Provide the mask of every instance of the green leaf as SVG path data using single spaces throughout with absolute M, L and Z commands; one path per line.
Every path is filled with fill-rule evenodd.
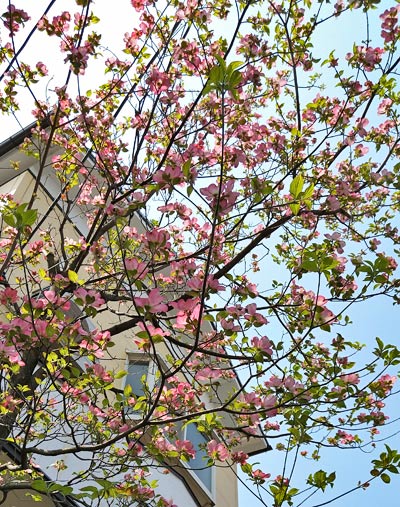
M 25 495 L 25 496 L 30 498 L 33 502 L 43 502 L 43 497 L 40 495 L 36 495 L 29 492 L 28 491 Z
M 226 67 L 226 62 L 223 57 L 219 56 L 221 55 L 216 55 L 215 57 L 219 64 L 219 66 L 224 72 L 225 75 Z
M 35 222 L 37 218 L 38 211 L 36 210 L 31 209 L 21 214 L 22 220 L 22 226 L 32 226 Z
M 49 278 L 46 271 L 44 268 L 39 268 L 38 273 L 39 277 L 43 280 L 47 280 L 46 281 L 50 280 L 50 276 Z
M 78 283 L 79 279 L 79 277 L 77 273 L 71 270 L 68 270 L 68 276 L 69 280 L 73 283 Z
M 292 197 L 296 199 L 300 194 L 303 188 L 304 184 L 304 180 L 301 174 L 298 174 L 293 180 L 290 185 L 290 193 Z
M 385 483 L 387 484 L 391 482 L 391 479 L 389 475 L 385 473 L 382 473 L 380 476 L 381 480 Z
M 99 491 L 96 487 L 92 486 L 86 486 L 82 488 L 79 490 L 86 493 L 84 494 L 79 495 L 79 497 L 83 497 L 88 496 L 92 499 L 95 499 L 99 497 L 100 496 L 100 492 Z
M 302 193 L 302 196 L 301 196 L 303 200 L 310 199 L 308 198 L 312 197 L 314 190 L 314 184 L 309 185 L 311 186 L 306 187 L 308 188 Z
M 191 163 L 191 159 L 189 159 L 183 164 L 182 169 L 183 174 L 186 180 L 190 175 Z
M 228 75 L 232 74 L 234 71 L 243 65 L 243 62 L 239 61 L 233 61 L 228 65 L 227 72 Z
M 323 470 L 319 470 L 314 474 L 310 474 L 307 480 L 307 484 L 309 484 L 323 491 L 325 491 L 327 485 L 333 486 L 336 476 L 335 472 L 330 473 L 329 475 Z
M 241 470 L 244 472 L 242 473 L 251 474 L 252 472 L 252 465 L 250 463 L 246 463 L 241 465 Z
M 293 203 L 289 205 L 290 210 L 292 211 L 293 215 L 297 216 L 300 210 L 300 204 L 298 203 Z
M 61 493 L 65 496 L 70 495 L 72 492 L 73 494 L 73 488 L 69 486 L 61 486 L 63 485 L 53 483 L 49 486 L 48 490 L 50 493 L 54 493 L 56 492 Z
M 126 397 L 130 397 L 132 394 L 132 386 L 129 384 L 127 384 L 124 389 L 124 396 Z
M 31 487 L 35 490 L 40 492 L 47 493 L 48 489 L 48 486 L 46 482 L 42 479 L 36 479 L 31 482 Z
M 3 214 L 3 219 L 6 223 L 8 225 L 11 227 L 16 228 L 17 223 L 15 217 L 11 214 Z

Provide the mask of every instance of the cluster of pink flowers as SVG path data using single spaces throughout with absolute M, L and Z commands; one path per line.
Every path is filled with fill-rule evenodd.
M 252 472 L 252 477 L 255 483 L 258 484 L 262 484 L 266 481 L 265 480 L 270 478 L 271 476 L 271 474 L 270 473 L 266 473 L 259 469 L 257 469 Z
M 6 305 L 9 304 L 16 304 L 19 299 L 18 293 L 17 290 L 10 287 L 6 287 L 5 289 L 1 290 L 0 291 L 0 304 Z
M 167 73 L 161 71 L 154 66 L 150 71 L 145 83 L 149 85 L 149 90 L 155 94 L 159 94 L 166 91 L 170 88 L 171 84 L 171 80 Z
M 6 364 L 8 363 L 15 364 L 20 366 L 24 366 L 25 364 L 21 357 L 21 353 L 17 350 L 15 346 L 6 344 L 4 339 L 0 338 L 0 357 L 2 357 L 1 361 L 3 364 L 3 360 Z
M 41 18 L 37 24 L 38 30 L 42 31 L 46 31 L 48 35 L 52 36 L 53 35 L 60 36 L 69 31 L 71 15 L 68 11 L 64 11 L 58 16 L 53 17 L 50 22 L 46 16 Z
M 7 7 L 7 11 L 2 15 L 3 19 L 3 23 L 5 27 L 9 30 L 11 34 L 18 32 L 21 24 L 22 25 L 30 19 L 30 16 L 22 9 L 17 8 L 12 4 L 9 3 Z
M 178 452 L 181 457 L 184 456 L 186 459 L 195 457 L 196 453 L 192 443 L 188 440 L 176 440 L 174 444 L 172 443 L 166 438 L 162 436 L 158 436 L 154 442 L 157 449 L 167 456 L 171 453 L 173 455 Z
M 141 280 L 145 278 L 148 272 L 147 264 L 146 263 L 141 261 L 136 258 L 126 258 L 124 262 L 126 270 L 128 271 L 131 276 Z
M 346 56 L 347 60 L 355 66 L 362 65 L 365 71 L 372 72 L 380 63 L 385 52 L 385 50 L 377 47 L 375 48 L 368 46 L 361 46 L 356 46 L 353 53 L 348 53 Z
M 80 287 L 74 291 L 74 295 L 77 299 L 78 304 L 86 305 L 90 306 L 94 308 L 99 308 L 105 304 L 105 300 L 101 296 L 99 292 L 95 290 L 88 290 L 82 287 Z
M 389 43 L 393 42 L 398 38 L 400 33 L 400 29 L 398 25 L 398 18 L 400 11 L 400 6 L 398 5 L 384 11 L 380 16 L 381 22 L 382 20 L 381 26 L 382 30 L 381 35 L 385 43 Z
M 236 202 L 240 192 L 233 191 L 235 181 L 232 179 L 227 180 L 220 185 L 213 183 L 206 187 L 200 189 L 200 193 L 206 198 L 209 203 L 211 208 L 218 211 L 218 215 L 222 216 L 228 214 L 233 208 Z
M 168 305 L 164 303 L 164 296 L 160 293 L 160 289 L 156 288 L 150 290 L 146 297 L 135 297 L 134 300 L 136 308 L 140 311 L 145 311 L 151 313 L 165 312 L 168 311 Z

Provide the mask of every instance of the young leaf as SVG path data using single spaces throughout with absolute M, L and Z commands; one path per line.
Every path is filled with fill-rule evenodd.
M 304 180 L 301 174 L 298 174 L 293 180 L 290 185 L 290 194 L 294 199 L 298 198 L 298 197 L 302 191 L 304 183 Z

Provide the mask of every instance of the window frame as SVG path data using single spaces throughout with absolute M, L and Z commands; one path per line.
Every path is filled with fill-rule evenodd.
M 125 369 L 127 373 L 123 380 L 122 387 L 123 391 L 128 384 L 129 372 L 129 366 L 136 363 L 139 364 L 147 364 L 146 382 L 149 390 L 152 391 L 156 384 L 157 364 L 148 354 L 138 351 L 126 350 Z M 125 410 L 125 416 L 129 419 L 135 420 L 143 412 L 140 410 L 136 410 L 127 407 Z M 145 394 L 143 388 L 143 392 L 139 396 L 132 391 L 132 397 L 137 398 Z M 141 375 L 140 380 L 145 375 Z
M 204 441 L 205 446 L 211 440 L 205 435 L 199 431 L 195 423 L 191 423 L 177 429 L 177 437 L 181 440 L 188 440 L 192 443 L 196 453 L 196 458 L 188 461 L 181 461 L 182 464 L 191 475 L 211 499 L 215 500 L 216 484 L 216 469 L 215 465 L 209 466 L 206 465 L 206 461 L 201 458 L 207 455 L 205 450 L 201 450 L 196 446 L 192 439 L 189 439 L 187 435 L 188 429 L 195 429 L 198 435 L 200 435 Z M 210 475 L 209 479 L 210 483 L 210 487 L 208 486 L 197 472 L 204 472 L 206 471 L 210 471 Z M 201 454 L 200 460 L 196 467 L 192 469 L 191 462 L 197 460 L 197 452 L 200 450 Z M 198 466 L 201 462 L 205 463 L 203 467 Z
M 187 461 L 178 460 L 179 464 L 183 468 L 185 472 L 190 474 L 190 478 L 194 481 L 211 500 L 215 501 L 216 487 L 216 473 L 215 466 L 206 467 L 206 460 L 202 460 L 205 466 L 200 468 L 199 462 L 196 469 L 191 468 L 191 460 Z M 145 353 L 136 350 L 126 349 L 125 371 L 129 372 L 129 365 L 137 363 L 148 363 L 146 380 L 149 390 L 153 390 L 156 384 L 157 370 L 157 363 L 152 357 Z M 191 423 L 182 427 L 184 420 L 181 424 L 177 422 L 176 438 L 180 440 L 191 440 L 187 438 L 187 432 L 189 427 L 197 432 L 204 440 L 205 446 L 210 439 L 205 435 L 199 431 L 195 423 Z M 140 416 L 141 411 L 130 409 L 125 414 L 127 418 L 134 420 Z M 201 472 L 206 470 L 210 470 L 210 479 L 209 477 L 210 486 L 204 482 L 197 472 Z M 128 384 L 128 375 L 125 375 L 123 383 L 123 390 Z M 161 366 L 165 366 L 163 360 L 158 355 L 158 360 L 161 364 Z M 201 458 L 206 455 L 206 451 L 202 450 Z M 193 445 L 197 454 L 198 449 Z M 136 397 L 133 391 L 131 396 Z M 173 465 L 169 465 L 171 466 L 173 470 Z

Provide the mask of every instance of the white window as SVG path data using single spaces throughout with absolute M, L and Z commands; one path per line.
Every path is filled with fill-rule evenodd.
M 191 459 L 187 462 L 184 462 L 185 467 L 189 469 L 191 473 L 195 475 L 196 479 L 207 492 L 212 496 L 213 492 L 214 467 L 206 465 L 209 459 L 206 448 L 209 438 L 199 431 L 195 423 L 187 425 L 183 428 L 178 429 L 177 434 L 177 438 L 181 440 L 188 440 L 192 443 L 193 447 L 196 452 L 195 458 Z
M 207 466 L 208 456 L 206 449 L 209 439 L 199 431 L 196 425 L 192 423 L 178 429 L 177 434 L 177 438 L 181 440 L 189 440 L 192 444 L 196 452 L 196 457 L 184 463 L 185 468 L 189 470 L 194 475 L 196 480 L 209 495 L 213 496 L 213 483 L 214 467 Z M 136 352 L 127 352 L 128 357 L 127 372 L 125 379 L 125 386 L 130 385 L 132 389 L 132 397 L 137 398 L 145 395 L 145 384 L 151 392 L 155 386 L 157 379 L 157 364 L 144 354 Z M 133 410 L 128 410 L 127 415 L 133 417 L 137 411 Z
M 207 466 L 208 456 L 206 449 L 208 438 L 199 431 L 195 424 L 190 424 L 185 427 L 185 439 L 191 442 L 196 452 L 196 456 L 187 463 L 189 467 L 207 489 L 210 493 L 213 491 L 212 484 L 213 486 L 213 467 Z
M 124 387 L 129 385 L 131 388 L 131 392 L 130 396 L 137 399 L 146 395 L 146 390 L 151 392 L 155 387 L 157 375 L 157 366 L 155 362 L 150 359 L 147 355 L 139 352 L 131 352 L 127 351 L 127 363 L 126 368 L 127 374 L 125 378 Z M 126 415 L 133 417 L 133 418 L 143 411 L 144 407 L 139 410 L 134 410 L 131 408 L 126 409 Z
M 142 360 L 130 360 L 127 368 L 126 385 L 130 385 L 132 389 L 132 395 L 136 398 L 144 396 L 145 392 L 144 385 L 148 381 L 149 367 L 149 360 L 144 359 Z

